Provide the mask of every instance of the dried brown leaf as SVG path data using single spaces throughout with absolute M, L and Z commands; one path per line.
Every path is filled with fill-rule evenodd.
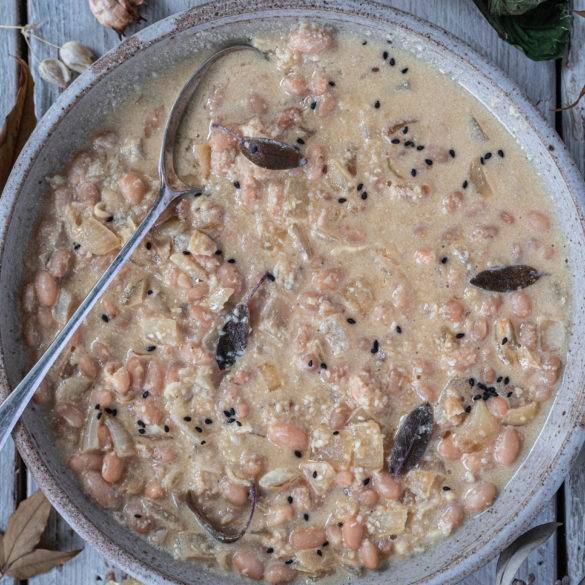
M 17 93 L 14 107 L 6 117 L 0 133 L 0 191 L 2 190 L 7 180 L 13 165 L 18 155 L 36 124 L 34 109 L 33 93 L 34 85 L 28 66 L 22 59 L 16 58 L 19 70 Z
M 584 85 L 581 90 L 577 98 L 572 102 L 565 106 L 558 108 L 555 109 L 555 111 L 565 111 L 569 109 L 571 109 L 576 106 L 585 95 L 585 85 Z
M 45 528 L 51 509 L 51 505 L 41 491 L 36 491 L 32 496 L 20 503 L 16 511 L 10 516 L 4 536 L 4 550 L 5 566 L 9 567 L 22 557 L 31 552 L 38 543 Z
M 584 18 L 585 18 L 585 10 L 579 10 L 575 11 L 575 14 Z
M 54 551 L 43 549 L 37 549 L 21 557 L 7 567 L 5 574 L 18 579 L 27 579 L 36 575 L 47 572 L 53 568 L 61 565 L 73 558 L 81 552 L 80 550 L 68 551 Z

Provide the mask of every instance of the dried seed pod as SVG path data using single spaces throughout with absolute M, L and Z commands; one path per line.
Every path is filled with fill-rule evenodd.
M 101 25 L 114 30 L 121 36 L 128 25 L 132 24 L 140 19 L 138 7 L 144 4 L 144 0 L 89 0 L 89 6 L 93 14 Z
M 59 56 L 62 62 L 70 69 L 79 73 L 84 71 L 92 64 L 95 59 L 91 50 L 79 42 L 77 41 L 69 41 L 62 45 L 59 50 Z
M 64 89 L 69 83 L 71 79 L 71 74 L 68 68 L 59 60 L 50 58 L 51 59 L 45 59 L 41 61 L 38 68 L 41 78 L 48 82 L 56 85 Z

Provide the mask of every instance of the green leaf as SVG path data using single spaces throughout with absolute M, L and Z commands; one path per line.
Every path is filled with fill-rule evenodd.
M 535 8 L 546 0 L 489 0 L 489 12 L 495 15 L 518 15 L 523 14 Z
M 530 58 L 537 61 L 561 58 L 564 52 L 569 40 L 572 17 L 569 10 L 567 0 L 545 0 L 541 2 L 524 0 L 474 0 L 475 4 L 497 32 L 502 39 L 522 50 Z M 533 8 L 521 14 L 515 12 L 524 8 L 529 4 L 534 4 Z M 504 10 L 508 12 L 504 14 L 498 13 Z M 514 10 L 514 14 L 509 13 Z

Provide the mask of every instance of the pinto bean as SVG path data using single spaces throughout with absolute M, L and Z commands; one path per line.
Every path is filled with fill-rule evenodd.
M 288 45 L 290 49 L 296 52 L 317 55 L 326 51 L 333 43 L 333 38 L 330 32 L 323 28 L 304 24 L 291 33 L 289 37 Z
M 54 321 L 51 310 L 47 307 L 42 307 L 42 306 L 38 308 L 37 315 L 37 320 L 40 326 L 44 329 L 50 329 L 54 325 Z
M 521 291 L 510 293 L 509 297 L 510 303 L 510 307 L 512 312 L 515 316 L 523 319 L 529 317 L 532 312 L 532 302 L 528 293 Z
M 308 435 L 299 427 L 292 423 L 280 422 L 282 423 L 272 423 L 268 426 L 267 433 L 267 437 L 270 442 L 280 447 L 292 450 L 297 450 L 302 451 L 306 449 L 308 445 Z
M 291 532 L 289 538 L 289 543 L 293 550 L 305 550 L 317 548 L 323 544 L 326 540 L 325 530 L 323 528 L 315 527 L 311 527 L 309 528 L 294 528 Z
M 53 403 L 54 397 L 54 389 L 51 383 L 45 379 L 40 385 L 33 396 L 33 400 L 36 404 L 45 405 L 49 405 Z
M 117 456 L 115 452 L 111 451 L 104 456 L 101 472 L 103 479 L 109 483 L 116 483 L 120 481 L 123 475 L 125 466 L 124 461 Z
M 481 316 L 473 321 L 471 332 L 472 339 L 475 341 L 480 341 L 486 338 L 489 331 L 489 324 L 487 319 L 485 316 Z
M 264 565 L 254 550 L 247 547 L 241 547 L 233 555 L 232 560 L 236 570 L 247 577 L 254 580 L 261 580 L 264 574 Z
M 248 488 L 243 485 L 235 483 L 224 477 L 220 484 L 220 493 L 229 502 L 236 506 L 242 506 L 246 504 L 248 500 Z
M 488 408 L 491 413 L 497 418 L 501 419 L 507 413 L 509 409 L 509 405 L 506 399 L 501 397 L 502 396 L 498 396 L 490 399 L 487 403 Z
M 154 500 L 161 498 L 165 493 L 164 489 L 160 483 L 156 480 L 152 480 L 147 482 L 144 492 L 146 497 L 149 499 Z
M 331 114 L 335 109 L 337 105 L 338 101 L 336 96 L 331 92 L 327 92 L 319 99 L 316 112 L 319 117 L 325 117 Z
M 122 176 L 119 181 L 119 187 L 123 196 L 130 205 L 137 205 L 141 203 L 148 189 L 143 176 L 136 171 L 130 171 Z
M 117 488 L 106 482 L 103 478 L 100 472 L 91 470 L 80 473 L 81 480 L 83 487 L 87 494 L 103 508 L 108 509 L 117 509 L 121 507 L 122 500 Z
M 88 451 L 86 452 L 79 452 L 72 455 L 68 462 L 70 468 L 77 473 L 80 473 L 86 471 L 101 471 L 103 460 L 103 455 L 97 451 Z
M 326 73 L 323 69 L 318 69 L 313 72 L 309 84 L 311 91 L 312 95 L 318 96 L 322 95 L 329 91 L 329 87 L 330 87 L 328 83 L 329 79 Z
M 476 513 L 482 511 L 491 505 L 497 494 L 497 489 L 495 485 L 489 482 L 482 481 L 477 482 L 467 489 L 463 496 L 464 504 L 465 509 L 469 512 Z
M 379 495 L 377 491 L 370 488 L 366 488 L 355 492 L 355 496 L 356 496 L 359 503 L 367 508 L 372 508 L 378 503 L 379 499 Z
M 293 519 L 295 514 L 295 511 L 292 505 L 288 504 L 277 506 L 271 506 L 266 515 L 266 520 L 267 526 L 271 527 L 275 527 L 280 526 Z
M 40 270 L 35 277 L 35 291 L 39 302 L 42 306 L 51 307 L 56 303 L 58 297 L 59 291 L 57 282 L 52 274 L 45 270 Z
M 442 459 L 450 461 L 455 461 L 461 459 L 461 452 L 454 444 L 451 436 L 445 436 L 439 443 L 437 447 L 437 451 Z
M 549 216 L 541 212 L 533 210 L 533 211 L 528 212 L 526 217 L 530 225 L 534 230 L 540 234 L 544 233 L 549 231 L 551 227 L 551 222 Z
M 386 472 L 378 472 L 373 475 L 373 486 L 382 497 L 391 500 L 396 500 L 400 498 L 403 492 L 401 484 Z
M 328 541 L 332 547 L 337 548 L 341 547 L 342 543 L 342 528 L 336 523 L 332 523 L 327 525 L 325 530 L 326 536 Z
M 379 565 L 379 555 L 377 547 L 369 540 L 365 539 L 360 546 L 358 554 L 361 564 L 368 569 L 373 570 L 377 569 Z
M 460 323 L 463 319 L 465 312 L 465 308 L 463 304 L 459 301 L 455 299 L 451 299 L 445 303 L 440 307 L 440 311 L 441 317 L 452 323 Z
M 494 450 L 494 460 L 501 465 L 506 466 L 510 466 L 514 464 L 520 454 L 522 443 L 520 433 L 515 429 L 507 427 L 498 435 Z
M 155 394 L 159 394 L 163 391 L 165 374 L 162 366 L 158 360 L 152 358 L 148 364 L 146 376 L 144 382 L 144 389 L 154 393 Z
M 143 504 L 140 498 L 135 497 L 129 500 L 125 505 L 123 510 L 128 527 L 140 534 L 146 534 L 152 531 L 155 526 L 155 522 L 153 518 L 144 514 Z
M 449 534 L 458 527 L 460 526 L 464 519 L 464 508 L 457 502 L 451 502 L 445 506 L 441 513 L 438 524 L 439 530 L 445 534 Z
M 364 526 L 354 518 L 352 518 L 344 522 L 342 529 L 342 539 L 345 547 L 351 550 L 358 550 L 361 546 L 364 534 Z
M 24 311 L 28 313 L 34 312 L 38 305 L 37 300 L 36 292 L 34 283 L 30 283 L 25 286 L 22 303 Z
M 126 394 L 130 388 L 130 375 L 128 371 L 124 366 L 120 366 L 117 362 L 108 362 L 104 368 L 107 378 L 108 383 L 118 394 Z
M 305 77 L 300 73 L 296 71 L 291 71 L 282 79 L 281 84 L 283 91 L 289 95 L 303 97 L 307 95 L 309 90 Z
M 73 255 L 69 250 L 63 249 L 57 249 L 52 254 L 47 264 L 47 270 L 54 278 L 62 278 L 67 275 L 72 263 Z
M 347 488 L 351 486 L 354 480 L 354 476 L 352 472 L 348 470 L 341 470 L 336 474 L 335 481 L 336 485 L 342 488 Z
M 263 472 L 266 466 L 266 460 L 263 455 L 247 451 L 243 451 L 240 456 L 240 462 L 241 470 L 245 477 L 250 478 L 256 478 Z
M 343 270 L 339 268 L 329 268 L 329 269 L 318 271 L 313 274 L 313 284 L 318 292 L 337 291 L 344 276 Z
M 291 582 L 297 577 L 297 571 L 291 567 L 279 561 L 271 561 L 266 567 L 264 574 L 264 580 L 272 585 L 278 585 Z

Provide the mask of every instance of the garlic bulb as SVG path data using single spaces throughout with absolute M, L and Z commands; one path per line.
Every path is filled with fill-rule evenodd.
M 62 62 L 70 69 L 79 73 L 83 72 L 91 65 L 95 58 L 91 50 L 79 42 L 77 41 L 69 41 L 62 45 L 59 50 L 59 55 Z
M 60 61 L 56 59 L 49 58 L 41 61 L 38 68 L 41 78 L 50 83 L 57 85 L 61 88 L 65 88 L 69 83 L 71 79 L 71 74 L 68 68 Z

